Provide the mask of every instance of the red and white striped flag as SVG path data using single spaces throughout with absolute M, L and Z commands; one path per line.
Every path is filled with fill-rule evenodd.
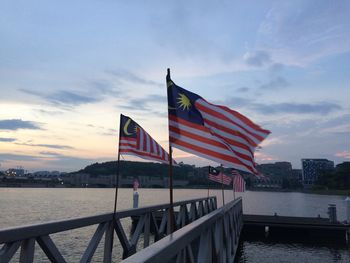
M 244 179 L 236 170 L 232 169 L 233 181 L 233 190 L 236 192 L 244 192 L 245 190 L 245 183 Z
M 164 163 L 167 164 L 169 163 L 169 155 L 145 130 L 129 117 L 121 115 L 120 124 L 121 122 L 120 129 L 119 152 L 124 155 L 132 155 L 140 157 L 146 159 Z M 176 164 L 176 163 L 173 159 L 173 163 Z
M 224 106 L 211 104 L 198 95 L 188 91 L 174 84 L 168 74 L 167 78 L 168 94 L 169 139 L 171 145 L 184 151 L 212 160 L 229 167 L 255 174 L 257 174 L 254 158 L 254 151 L 258 144 L 266 138 L 270 131 L 263 129 L 241 114 Z
M 214 168 L 209 166 L 209 170 L 208 179 L 212 181 L 219 182 L 217 183 L 222 183 L 226 185 L 230 185 L 232 181 L 232 178 L 226 175 L 222 172 Z

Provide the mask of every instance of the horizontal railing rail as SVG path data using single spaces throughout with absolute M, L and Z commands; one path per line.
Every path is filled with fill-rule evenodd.
M 48 258 L 53 262 L 66 262 L 62 254 L 59 250 L 49 235 L 89 226 L 98 225 L 96 230 L 89 243 L 82 257 L 80 262 L 90 262 L 103 236 L 105 236 L 103 262 L 111 262 L 114 231 L 116 234 L 122 247 L 123 253 L 123 259 L 135 253 L 141 236 L 143 235 L 144 247 L 149 246 L 151 233 L 151 227 L 154 232 L 154 241 L 161 239 L 169 233 L 169 203 L 139 208 L 118 211 L 114 214 L 110 213 L 87 217 L 57 221 L 39 224 L 11 228 L 0 230 L 0 262 L 7 262 L 11 260 L 16 252 L 21 246 L 20 257 L 20 262 L 33 262 L 34 258 L 35 243 L 38 243 L 41 248 Z M 175 229 L 178 229 L 209 213 L 217 208 L 216 197 L 209 197 L 175 202 L 173 206 L 178 210 L 175 214 Z M 121 222 L 121 219 L 129 218 L 135 221 L 136 226 L 129 239 Z M 161 214 L 161 218 L 156 219 L 156 213 Z
M 243 224 L 242 199 L 239 198 L 205 216 L 193 222 L 171 234 L 161 240 L 142 250 L 128 258 L 123 262 L 127 263 L 148 262 L 196 262 L 200 263 L 211 262 L 234 262 L 235 255 L 239 241 L 240 234 Z

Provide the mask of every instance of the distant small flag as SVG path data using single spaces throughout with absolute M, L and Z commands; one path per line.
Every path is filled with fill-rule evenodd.
M 222 183 L 226 185 L 230 185 L 232 181 L 231 177 L 228 176 L 223 173 L 217 169 L 216 169 L 213 167 L 209 166 L 209 172 L 208 179 L 212 181 L 219 182 L 217 183 Z
M 121 126 L 119 144 L 119 150 L 120 154 L 127 155 L 133 155 L 142 158 L 155 161 L 161 162 L 167 164 L 169 163 L 169 155 L 143 128 L 130 118 L 126 116 L 122 115 L 120 120 Z M 176 163 L 173 159 L 173 164 L 177 164 Z
M 133 190 L 136 191 L 137 191 L 139 187 L 139 183 L 137 179 L 135 177 L 133 184 Z
M 244 179 L 239 173 L 237 170 L 232 169 L 233 181 L 233 190 L 236 192 L 244 192 L 245 190 L 245 183 Z

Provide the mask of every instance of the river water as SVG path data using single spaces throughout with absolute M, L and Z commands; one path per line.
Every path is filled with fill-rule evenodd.
M 113 211 L 114 189 L 52 188 L 0 188 L 0 229 L 10 227 L 35 223 L 94 215 Z M 247 191 L 243 193 L 236 193 L 236 196 L 242 196 L 244 214 L 256 214 L 271 215 L 275 213 L 285 216 L 327 217 L 327 208 L 330 203 L 337 204 L 338 220 L 345 220 L 345 209 L 344 196 L 319 195 L 298 193 L 260 192 Z M 239 249 L 240 256 L 236 261 L 249 263 L 278 262 L 350 262 L 350 255 L 348 247 L 338 244 L 324 244 L 296 242 L 287 242 L 279 243 L 262 240 L 242 240 Z M 53 239 L 68 262 L 78 262 L 96 227 L 94 226 L 52 235 Z M 139 205 L 143 206 L 169 202 L 169 192 L 164 189 L 139 189 L 140 201 Z M 198 198 L 207 196 L 207 190 L 181 189 L 174 189 L 174 201 Z M 132 208 L 132 189 L 119 189 L 118 210 Z M 210 190 L 210 195 L 216 195 L 219 207 L 222 203 L 221 190 Z M 99 247 L 92 262 L 102 262 L 102 248 Z M 35 262 L 46 262 L 40 250 L 36 248 Z M 227 202 L 233 199 L 233 191 L 225 191 L 225 201 Z M 114 251 L 115 258 L 121 258 L 121 250 L 118 243 Z

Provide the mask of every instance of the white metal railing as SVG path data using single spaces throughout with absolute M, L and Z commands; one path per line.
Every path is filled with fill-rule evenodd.
M 169 232 L 169 204 L 163 204 L 152 206 L 118 211 L 116 214 L 111 213 L 81 218 L 58 221 L 40 224 L 12 228 L 0 230 L 0 263 L 9 262 L 20 248 L 19 262 L 33 262 L 34 258 L 35 244 L 37 243 L 51 262 L 67 262 L 51 238 L 51 234 L 62 232 L 89 226 L 97 225 L 97 228 L 83 254 L 81 258 L 80 262 L 90 262 L 103 236 L 105 237 L 103 252 L 103 262 L 112 262 L 112 256 L 113 240 L 115 231 L 123 250 L 123 258 L 126 258 L 136 253 L 137 248 L 140 237 L 142 236 L 144 247 L 149 247 L 151 235 L 151 227 L 154 231 L 154 242 L 166 236 Z M 174 203 L 174 209 L 179 211 L 175 213 L 175 228 L 179 229 L 184 226 L 213 211 L 217 208 L 216 197 L 205 198 L 182 201 Z M 128 237 L 120 221 L 126 218 L 137 219 L 137 223 L 135 229 L 128 239 Z M 158 221 L 156 215 L 161 215 Z
M 182 228 L 128 258 L 123 262 L 128 263 L 151 262 L 179 262 L 183 263 L 188 262 L 208 263 L 215 262 L 228 262 L 233 263 L 235 258 L 236 252 L 238 246 L 240 234 L 243 224 L 242 199 L 239 198 L 216 210 L 204 216 Z

